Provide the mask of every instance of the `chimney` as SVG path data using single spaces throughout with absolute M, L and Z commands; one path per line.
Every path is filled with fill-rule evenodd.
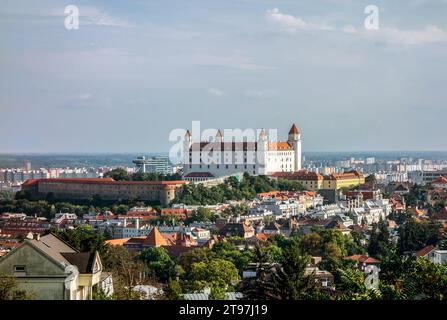
M 139 218 L 136 218 L 135 224 L 137 231 L 139 228 Z
M 36 233 L 33 234 L 33 239 L 37 241 L 40 241 L 40 234 Z

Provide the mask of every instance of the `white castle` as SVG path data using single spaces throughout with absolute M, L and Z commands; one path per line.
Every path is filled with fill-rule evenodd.
M 289 132 L 287 141 L 270 141 L 265 130 L 263 128 L 255 142 L 244 141 L 239 142 L 235 141 L 224 141 L 222 132 L 218 130 L 213 142 L 204 141 L 198 142 L 193 142 L 192 135 L 189 130 L 186 132 L 183 144 L 183 174 L 185 179 L 192 181 L 202 181 L 239 174 L 246 172 L 252 175 L 264 175 L 276 172 L 292 172 L 301 170 L 301 135 L 300 131 L 294 123 Z

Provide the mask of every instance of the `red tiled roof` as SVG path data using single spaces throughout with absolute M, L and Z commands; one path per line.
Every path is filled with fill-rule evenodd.
M 101 183 L 105 184 L 126 185 L 130 184 L 135 185 L 174 185 L 187 183 L 183 180 L 161 181 L 116 181 L 111 178 L 51 178 L 47 179 L 28 179 L 21 185 L 26 186 L 34 185 L 40 182 L 47 182 L 51 183 L 52 182 L 59 183 L 57 182 L 68 183 L 75 183 L 96 184 Z
M 300 131 L 295 124 L 294 122 L 289 132 L 289 134 L 299 134 L 300 132 Z
M 447 220 L 447 207 L 444 207 L 442 210 L 434 214 L 434 219 L 441 220 Z
M 432 180 L 432 184 L 436 183 L 437 184 L 447 184 L 447 177 L 441 176 L 440 177 L 436 179 L 433 182 Z
M 281 142 L 269 142 L 268 145 L 268 149 L 269 151 L 280 150 L 292 150 L 292 149 L 291 145 L 287 142 L 283 142 L 279 141 Z
M 208 177 L 211 178 L 215 176 L 209 172 L 191 172 L 187 174 L 186 173 L 185 178 L 204 177 Z
M 157 227 L 154 227 L 151 231 L 146 238 L 143 243 L 143 245 L 148 246 L 154 246 L 156 247 L 169 245 L 168 241 L 163 236 L 160 232 Z
M 292 180 L 311 180 L 315 181 L 319 180 L 323 180 L 323 175 L 313 172 L 305 170 L 299 170 L 301 171 L 291 172 L 273 172 L 268 175 L 274 177 L 278 178 L 282 178 Z
M 433 250 L 435 246 L 429 245 L 425 247 L 416 252 L 415 255 L 418 257 L 423 257 Z
M 364 263 L 369 264 L 379 263 L 380 261 L 371 257 L 370 257 L 363 255 L 354 255 L 347 257 L 344 259 L 356 261 Z

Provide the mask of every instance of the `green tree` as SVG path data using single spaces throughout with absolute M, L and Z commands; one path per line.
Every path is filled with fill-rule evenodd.
M 0 300 L 31 300 L 35 299 L 35 293 L 19 289 L 16 279 L 12 276 L 0 274 Z
M 167 285 L 164 291 L 164 298 L 168 300 L 182 300 L 182 291 L 181 286 L 179 282 L 174 280 L 170 280 Z
M 151 247 L 144 250 L 140 252 L 139 257 L 148 267 L 154 274 L 158 278 L 162 281 L 166 281 L 170 278 L 176 276 L 176 271 L 174 262 L 170 257 L 165 249 L 161 247 Z
M 390 241 L 390 237 L 387 225 L 385 221 L 380 220 L 378 224 L 374 224 L 372 229 L 371 236 L 369 241 L 368 250 L 369 255 L 377 258 L 381 259 L 382 257 L 387 255 L 392 245 Z
M 104 178 L 111 178 L 117 181 L 130 180 L 132 179 L 125 169 L 121 168 L 116 168 L 104 174 Z
M 271 276 L 271 288 L 268 292 L 269 299 L 290 300 L 301 300 L 305 299 L 310 295 L 317 290 L 316 282 L 313 274 L 307 274 L 306 271 L 307 264 L 309 263 L 309 256 L 304 255 L 301 251 L 298 246 L 288 246 L 281 251 L 283 252 L 280 265 L 277 265 Z
M 410 220 L 399 227 L 398 232 L 399 237 L 397 247 L 398 245 L 398 252 L 401 254 L 406 251 L 416 251 L 428 245 L 436 245 L 439 240 L 439 225 L 435 223 L 429 221 L 417 222 L 413 219 Z
M 214 292 L 214 297 L 218 296 L 223 299 L 222 292 L 228 292 L 234 288 L 240 278 L 237 269 L 233 263 L 223 259 L 216 258 L 206 262 L 197 262 L 192 265 L 188 280 L 191 289 L 194 291 L 202 290 L 209 287 L 213 293 Z

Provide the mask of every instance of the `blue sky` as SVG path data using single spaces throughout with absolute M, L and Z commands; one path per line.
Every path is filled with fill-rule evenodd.
M 314 1 L 218 0 L 117 1 L 1 0 L 0 9 L 0 152 L 134 152 L 167 151 L 171 145 L 168 139 L 171 129 L 190 127 L 193 120 L 200 120 L 202 128 L 277 128 L 280 135 L 285 136 L 293 121 L 302 129 L 303 151 L 410 150 L 447 150 L 445 123 L 447 116 L 447 0 L 368 1 L 334 0 Z M 64 8 L 71 4 L 78 6 L 81 15 L 79 30 L 65 30 Z M 380 30 L 364 29 L 364 8 L 370 4 L 379 6 Z

